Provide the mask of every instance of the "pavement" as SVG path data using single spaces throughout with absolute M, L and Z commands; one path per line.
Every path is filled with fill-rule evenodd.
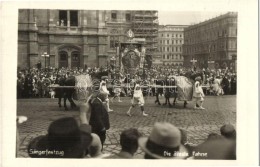
M 165 121 L 174 124 L 174 125 L 187 131 L 188 142 L 196 145 L 202 143 L 210 133 L 220 133 L 219 130 L 222 125 L 227 124 L 231 124 L 236 127 L 236 95 L 227 95 L 223 96 L 206 96 L 204 104 L 205 110 L 197 110 L 193 109 L 194 105 L 191 101 L 184 110 L 182 101 L 178 101 L 175 107 L 171 108 L 167 106 L 160 106 L 154 103 L 156 97 L 146 97 L 145 102 L 145 111 L 150 115 L 147 117 L 143 117 L 138 106 L 132 109 L 132 117 L 127 116 L 126 113 L 130 106 L 130 97 L 124 97 L 120 99 L 124 102 L 120 103 L 116 101 L 110 103 L 110 107 L 115 111 L 110 113 L 109 114 L 111 127 L 107 132 L 107 138 L 104 145 L 104 152 L 112 154 L 120 151 L 120 146 L 119 142 L 120 134 L 124 129 L 133 128 L 137 128 L 144 136 L 148 137 L 155 122 L 161 122 Z M 25 123 L 18 125 L 20 138 L 20 148 L 18 153 L 18 157 L 28 157 L 27 150 L 27 146 L 32 139 L 38 136 L 47 134 L 47 130 L 51 122 L 62 117 L 74 117 L 78 120 L 79 111 L 77 109 L 64 112 L 64 108 L 59 108 L 58 105 L 57 99 L 43 98 L 36 98 L 32 99 L 17 99 L 17 115 L 23 115 L 28 117 L 28 119 Z M 136 158 L 143 157 L 143 153 L 139 148 L 136 154 Z M 164 102 L 164 98 L 160 96 L 161 102 Z

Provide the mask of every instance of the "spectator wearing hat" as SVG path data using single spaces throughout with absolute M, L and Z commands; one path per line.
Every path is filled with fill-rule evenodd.
M 103 145 L 105 141 L 106 137 L 106 129 L 107 131 L 110 127 L 109 116 L 106 108 L 103 103 L 105 103 L 107 98 L 107 94 L 104 92 L 99 92 L 97 96 L 92 99 L 90 103 L 91 108 L 91 112 L 90 116 L 89 123 L 92 127 L 92 133 L 93 133 L 97 134 L 100 138 L 102 146 L 102 150 L 103 149 Z
M 55 121 L 50 124 L 47 135 L 37 137 L 31 141 L 28 147 L 28 153 L 30 157 L 35 158 L 81 158 L 85 157 L 88 153 L 88 148 L 91 143 L 92 139 L 91 132 L 91 128 L 88 124 L 83 124 L 79 127 L 76 120 L 71 117 L 65 117 L 67 118 L 62 118 Z
M 233 125 L 229 124 L 225 124 L 227 125 L 223 125 L 220 129 L 220 131 L 221 135 L 228 139 L 234 139 L 235 141 L 236 137 L 236 131 Z
M 141 136 L 141 134 L 137 129 L 133 128 L 132 128 L 123 131 L 120 136 L 120 144 L 122 148 L 120 152 L 117 154 L 112 155 L 107 158 L 111 159 L 132 159 L 134 155 L 138 148 L 138 140 Z
M 236 91 L 237 87 L 236 89 L 237 85 L 237 80 L 235 75 L 233 75 L 231 79 L 231 94 L 234 95 L 236 94 Z
M 139 145 L 141 148 L 145 153 L 144 159 L 185 159 L 190 156 L 189 155 L 188 151 L 181 143 L 181 133 L 179 129 L 170 123 L 164 122 L 160 123 L 155 123 L 154 127 L 153 128 L 149 137 L 140 137 L 138 141 Z
M 230 78 L 229 74 L 226 74 L 223 79 L 222 81 L 222 85 L 223 89 L 225 95 L 229 95 L 231 91 L 231 76 Z
M 195 99 L 195 104 L 194 109 L 206 109 L 202 107 L 202 106 L 204 100 L 204 96 L 205 96 L 201 86 L 201 77 L 199 76 L 200 77 L 196 77 L 195 80 L 193 95 L 193 96 Z M 199 107 L 196 106 L 198 105 Z

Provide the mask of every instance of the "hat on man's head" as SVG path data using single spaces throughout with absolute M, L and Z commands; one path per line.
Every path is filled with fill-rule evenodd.
M 105 80 L 108 79 L 108 76 L 103 76 L 102 75 L 101 80 Z
M 164 122 L 161 123 L 155 123 L 154 128 L 153 128 L 149 137 L 141 137 L 138 141 L 139 145 L 144 152 L 150 156 L 157 159 L 163 159 L 167 158 L 174 159 L 183 159 L 187 157 L 188 156 L 188 152 L 186 148 L 181 144 L 181 133 L 179 129 L 170 123 Z
M 198 75 L 195 79 L 195 81 L 200 81 L 201 79 L 200 75 L 199 77 Z
M 225 124 L 227 125 L 223 125 L 220 129 L 221 135 L 225 136 L 227 138 L 236 138 L 236 131 L 233 125 L 229 124 Z
M 52 151 L 57 150 L 55 151 L 64 152 L 62 156 L 56 153 L 40 155 L 28 154 L 32 157 L 36 157 L 57 158 L 81 158 L 83 157 L 92 141 L 92 137 L 89 133 L 81 131 L 78 125 L 76 120 L 72 117 L 65 117 L 67 118 L 62 118 L 55 121 L 51 123 L 48 130 L 48 134 L 45 136 L 41 136 L 35 140 L 28 146 L 28 150 L 32 149 L 40 151 L 44 151 L 47 150 Z
M 103 102 L 107 99 L 107 94 L 105 92 L 101 91 L 97 94 L 97 96 L 100 100 L 101 98 L 102 103 Z

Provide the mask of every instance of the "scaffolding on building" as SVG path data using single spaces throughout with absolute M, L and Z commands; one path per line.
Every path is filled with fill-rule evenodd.
M 132 18 L 132 28 L 135 35 L 135 38 L 145 38 L 145 41 L 146 55 L 153 57 L 157 51 L 158 37 L 158 30 L 159 26 L 158 17 L 158 11 L 150 10 L 146 10 L 148 11 L 133 11 Z

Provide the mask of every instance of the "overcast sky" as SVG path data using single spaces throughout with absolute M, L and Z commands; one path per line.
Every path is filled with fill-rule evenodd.
M 228 13 L 226 12 L 221 11 L 217 12 L 192 12 L 184 11 L 186 12 L 162 11 L 158 11 L 159 24 L 162 25 L 172 24 L 173 25 L 187 25 L 196 24 L 215 17 L 220 15 L 223 14 Z

